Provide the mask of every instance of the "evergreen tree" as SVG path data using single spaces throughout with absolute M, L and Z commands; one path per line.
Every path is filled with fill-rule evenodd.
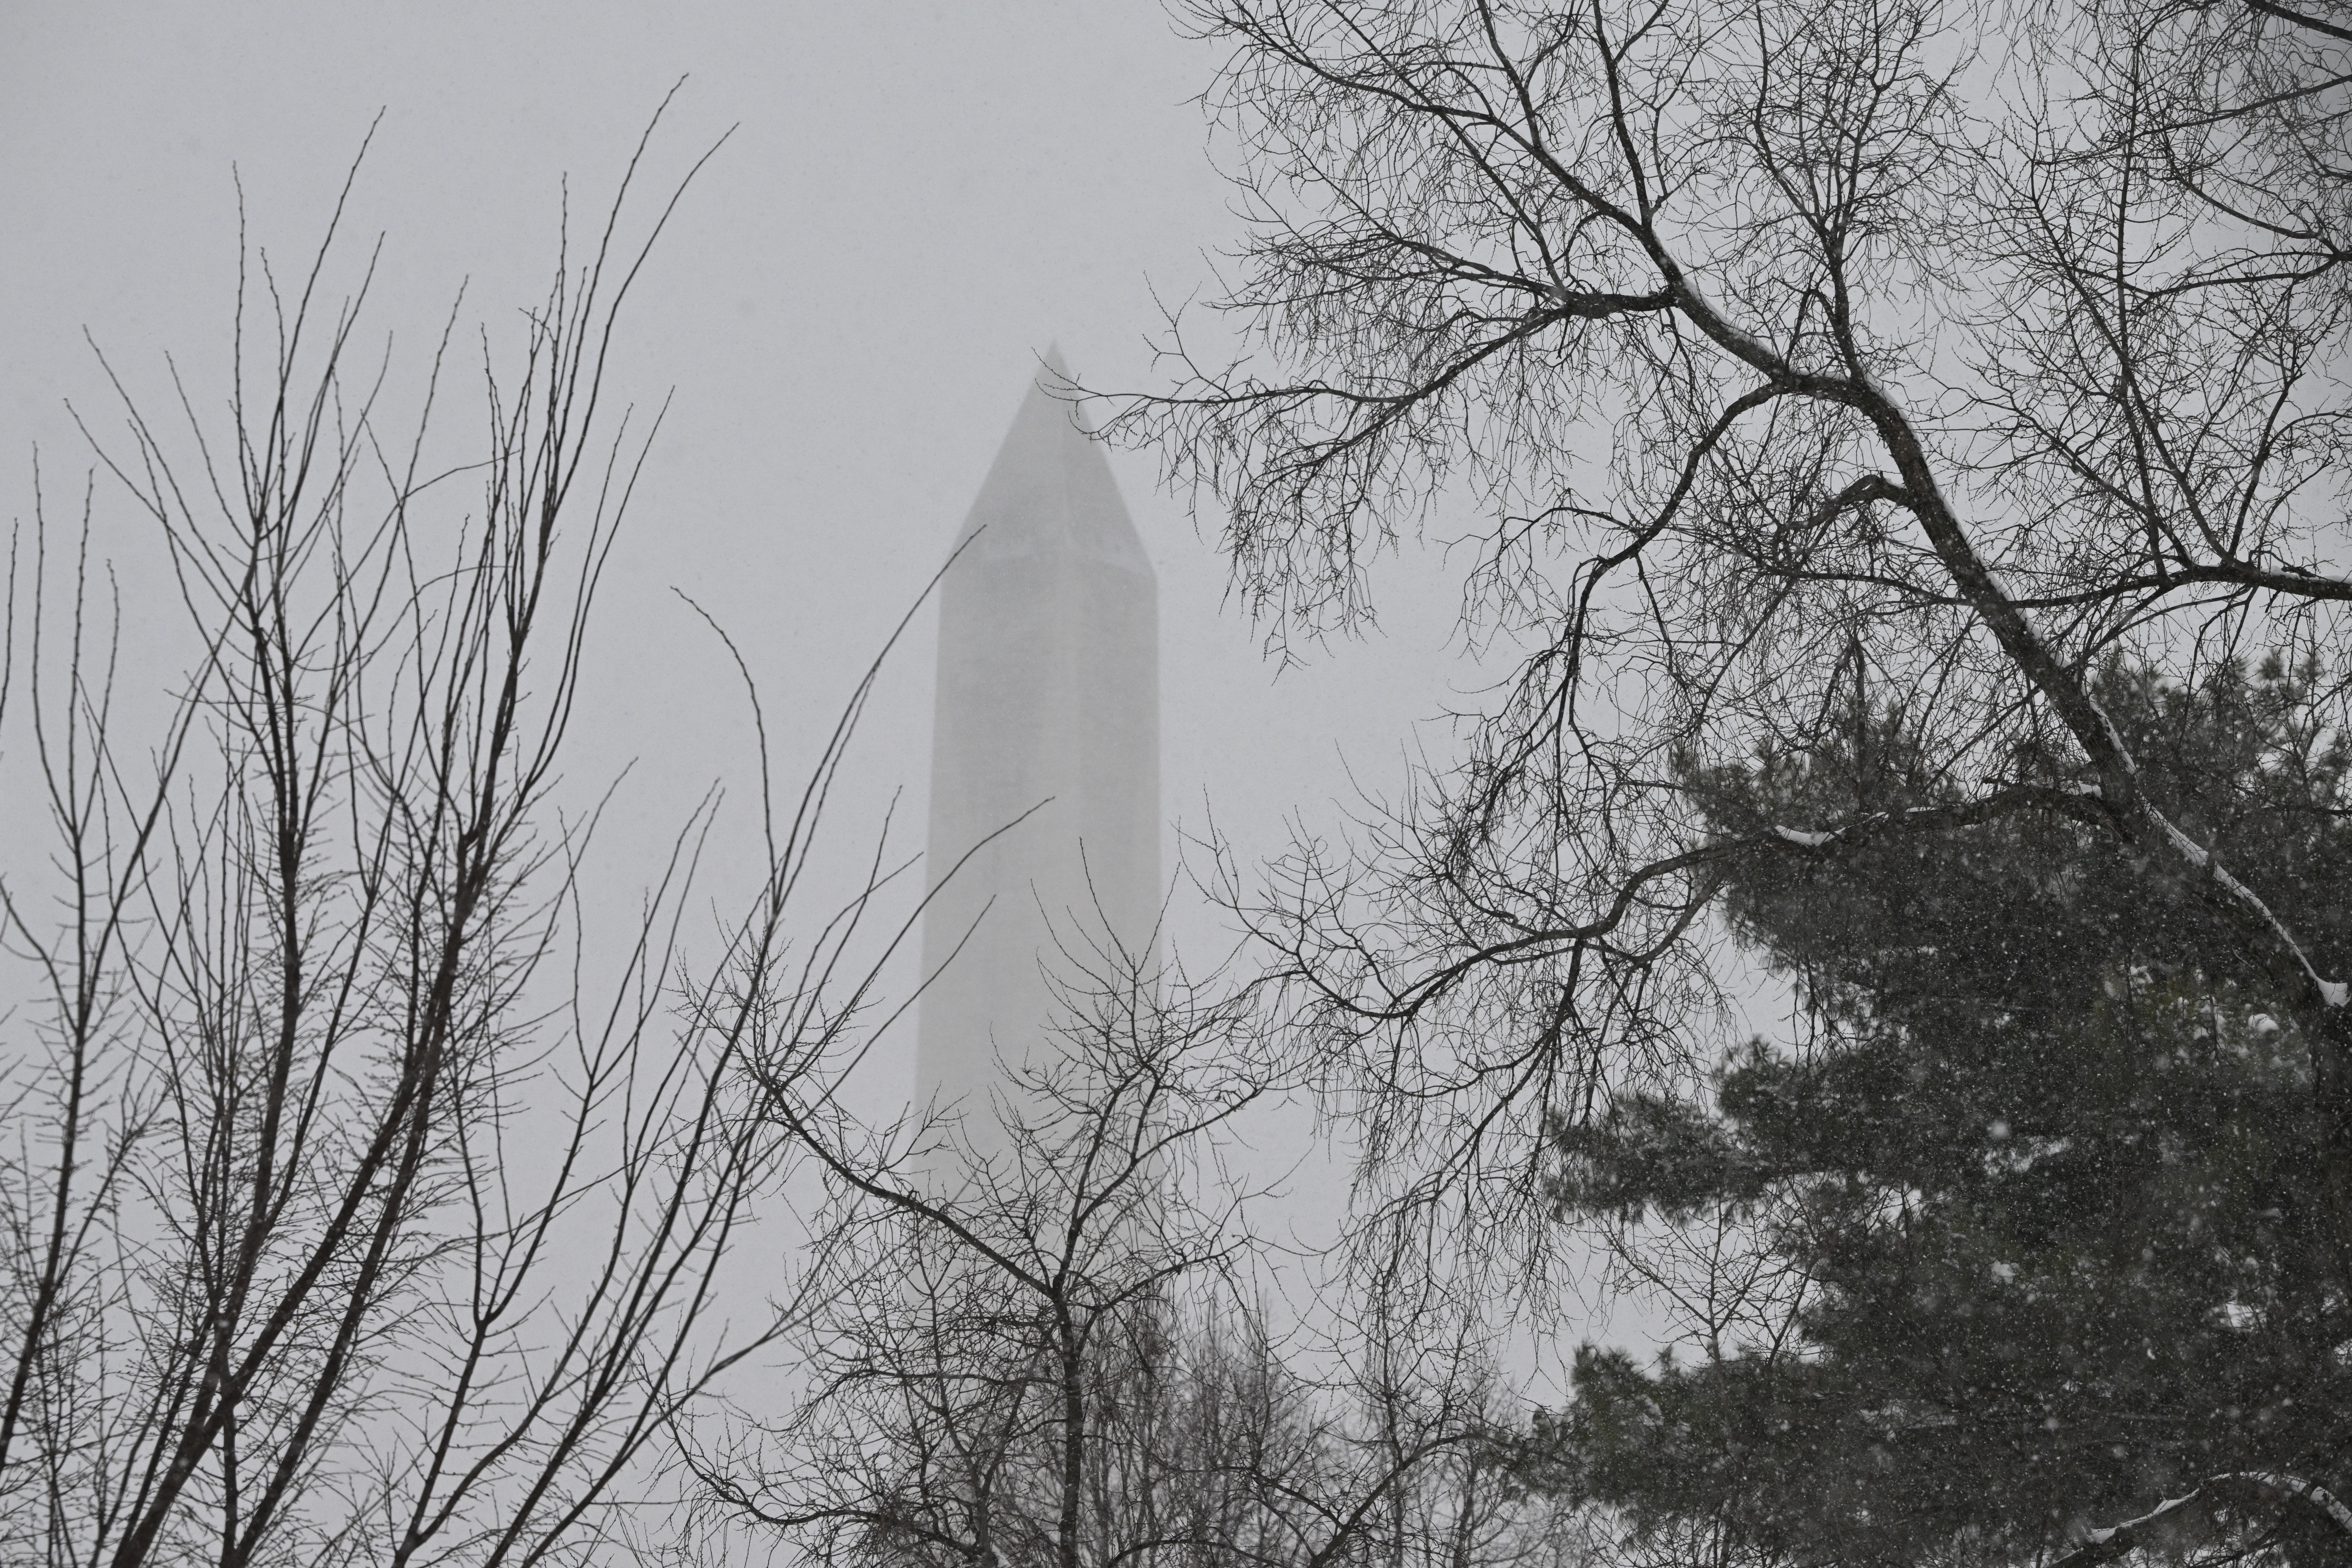
M 1652 1368 L 1590 1346 L 1579 1355 L 1571 1405 L 1538 1422 L 1524 1452 L 1529 1483 L 1610 1508 L 1659 1542 L 1702 1528 L 1718 1549 L 1754 1560 L 1851 1563 L 2021 1562 L 2074 1546 L 2099 1557 L 2156 1534 L 2091 1534 L 2194 1490 L 2162 1523 L 2168 1540 L 2256 1542 L 2296 1563 L 2347 1561 L 2348 1540 L 2324 1506 L 2352 1467 L 2352 1315 L 2330 1282 L 2309 1058 L 2273 977 L 2248 958 L 2206 903 L 2087 826 L 2055 816 L 2005 818 L 1950 835 L 1853 835 L 1807 845 L 1805 826 L 1947 802 L 1958 793 L 1922 772 L 1900 710 L 1872 714 L 1830 752 L 1684 773 L 1712 823 L 1728 834 L 1795 827 L 1790 853 L 1745 870 L 1727 904 L 1739 939 L 1795 985 L 1813 1028 L 1801 1044 L 1753 1042 L 1718 1070 L 1706 1100 L 1637 1095 L 1555 1133 L 1554 1195 L 1564 1213 L 1675 1222 L 1729 1211 L 1762 1230 L 1778 1264 L 1805 1283 L 1785 1337 Z M 2283 921 L 2331 966 L 2352 957 L 2352 829 L 2345 744 L 2312 721 L 2307 675 L 2272 661 L 2252 677 L 2226 665 L 2193 692 L 2113 668 L 2100 689 L 2165 810 L 2200 841 L 2260 877 Z

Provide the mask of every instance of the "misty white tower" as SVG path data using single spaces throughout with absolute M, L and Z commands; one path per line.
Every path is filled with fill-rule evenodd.
M 919 1004 L 916 1103 L 961 1113 L 965 1136 L 984 1154 L 1003 1147 L 991 1098 L 1003 1089 L 998 1065 L 1029 1062 L 1055 1044 L 1049 972 L 1067 972 L 1062 951 L 1086 960 L 1108 938 L 1138 954 L 1149 948 L 1160 908 L 1160 789 L 1156 578 L 1102 453 L 1048 388 L 1067 385 L 1059 355 L 1048 353 L 1046 374 L 1030 387 L 956 541 L 961 551 L 941 584 L 927 868 L 934 894 L 922 929 L 924 973 L 936 975 Z

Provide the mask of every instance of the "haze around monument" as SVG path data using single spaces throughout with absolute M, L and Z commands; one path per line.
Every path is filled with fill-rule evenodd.
M 361 142 L 383 116 L 354 190 L 349 233 L 384 239 L 366 319 L 390 343 L 394 391 L 413 393 L 461 286 L 474 313 L 536 296 L 568 196 L 575 222 L 600 205 L 654 105 L 688 77 L 646 177 L 659 186 L 735 125 L 656 254 L 615 346 L 616 379 L 646 421 L 676 388 L 610 571 L 589 671 L 610 721 L 578 734 L 568 777 L 584 810 L 621 776 L 599 847 L 622 885 L 653 868 L 679 812 L 718 777 L 731 781 L 730 811 L 752 810 L 753 734 L 732 662 L 673 588 L 710 611 L 760 675 L 782 775 L 803 766 L 791 739 L 819 729 L 947 549 L 1050 342 L 1090 385 L 1145 385 L 1161 310 L 1210 286 L 1215 249 L 1236 231 L 1193 99 L 1211 63 L 1151 7 L 751 5 L 409 5 L 394 13 L 331 12 L 273 1 L 153 8 L 96 1 L 12 11 L 0 105 L 16 155 L 0 169 L 0 288 L 14 351 L 0 362 L 0 479 L 24 516 L 37 447 L 47 477 L 77 495 L 88 449 L 63 399 L 100 420 L 112 416 L 94 341 L 136 394 L 168 403 L 166 352 L 192 387 L 224 385 L 241 233 L 287 264 L 310 255 Z M 1381 626 L 1280 672 L 1261 656 L 1261 634 L 1227 599 L 1213 516 L 1192 521 L 1143 454 L 1106 452 L 1160 586 L 1164 879 L 1213 821 L 1244 859 L 1343 822 L 1349 802 L 1394 795 L 1412 755 L 1446 746 L 1445 711 L 1472 704 L 1484 678 L 1454 640 L 1456 589 L 1438 544 L 1412 545 L 1374 569 Z M 891 816 L 902 848 L 922 847 L 933 650 L 927 616 L 886 670 L 846 782 L 845 835 Z M 122 574 L 126 598 L 165 588 L 133 518 L 102 514 L 92 553 Z M 915 1030 L 900 1027 L 856 1080 L 875 1111 L 912 1088 Z M 1213 916 L 1178 902 L 1171 939 L 1204 956 L 1224 938 Z M 1346 1173 L 1324 1161 L 1296 1180 L 1309 1203 L 1337 1201 Z M 169 668 L 172 654 L 131 627 L 124 668 Z

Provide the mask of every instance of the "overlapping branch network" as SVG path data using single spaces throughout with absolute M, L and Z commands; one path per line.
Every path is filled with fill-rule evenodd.
M 1266 895 L 1234 892 L 1276 954 L 1276 989 L 1367 1125 L 1365 1178 L 1387 1206 L 1482 1215 L 1454 1234 L 1539 1243 L 1542 1134 L 1632 1084 L 1671 1082 L 1706 1055 L 1718 973 L 1706 955 L 1714 893 L 1756 858 L 1818 852 L 1854 834 L 1951 833 L 2005 811 L 2058 812 L 2200 898 L 2233 934 L 2234 958 L 2294 995 L 2306 1016 L 2345 1266 L 2352 1271 L 2352 956 L 2312 951 L 2252 886 L 2164 815 L 2096 693 L 2100 669 L 2127 653 L 2194 680 L 2223 661 L 2276 649 L 2322 668 L 2319 707 L 2341 714 L 2340 605 L 2352 596 L 2338 510 L 2348 411 L 2324 369 L 2346 340 L 2341 38 L 2261 8 L 2093 4 L 2010 28 L 1969 5 L 1855 0 L 1827 5 L 1203 0 L 1186 14 L 1231 55 L 1211 100 L 1252 226 L 1223 300 L 1246 351 L 1228 367 L 1196 360 L 1171 321 L 1172 389 L 1125 404 L 1113 431 L 1163 451 L 1171 479 L 1220 503 L 1236 580 L 1282 642 L 1362 623 L 1367 562 L 1437 511 L 1481 515 L 1465 625 L 1518 659 L 1460 749 L 1349 845 L 1300 844 Z M 1845 814 L 1727 837 L 1694 799 L 1705 769 L 1761 754 L 1817 753 L 1891 714 L 1911 737 L 1934 811 L 1889 815 L 1859 797 Z

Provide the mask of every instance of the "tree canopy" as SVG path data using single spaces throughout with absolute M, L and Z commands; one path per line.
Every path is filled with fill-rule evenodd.
M 2352 1425 L 2352 1321 L 2332 1280 L 2307 1051 L 2270 980 L 2231 961 L 2208 909 L 2161 895 L 2083 824 L 2014 817 L 1951 834 L 1864 843 L 1753 863 L 1727 893 L 1743 941 L 1797 987 L 1813 1027 L 1794 1046 L 1754 1042 L 1717 1072 L 1710 1102 L 1634 1094 L 1592 1122 L 1559 1124 L 1553 1194 L 1564 1209 L 1683 1224 L 1730 1215 L 1758 1229 L 1777 1269 L 1803 1282 L 1784 1317 L 1759 1316 L 1695 1364 L 1644 1369 L 1621 1352 L 1583 1352 L 1572 1406 L 1538 1423 L 1531 1469 L 1542 1485 L 1624 1510 L 1639 1531 L 1706 1525 L 1762 1558 L 1854 1563 L 2017 1560 L 2225 1477 L 2293 1476 L 2339 1488 Z M 2275 659 L 2252 679 L 2228 665 L 2195 691 L 2116 668 L 2094 687 L 2175 820 L 2273 888 L 2278 913 L 2331 957 L 2343 953 L 2352 851 L 2343 739 L 2313 726 L 2305 686 Z M 1937 804 L 1899 706 L 1869 717 L 1840 749 L 1709 770 L 1693 784 L 1725 832 Z M 2238 1485 L 2200 1499 L 2293 1545 L 2294 1561 L 2337 1561 L 2343 1538 L 2294 1499 Z

